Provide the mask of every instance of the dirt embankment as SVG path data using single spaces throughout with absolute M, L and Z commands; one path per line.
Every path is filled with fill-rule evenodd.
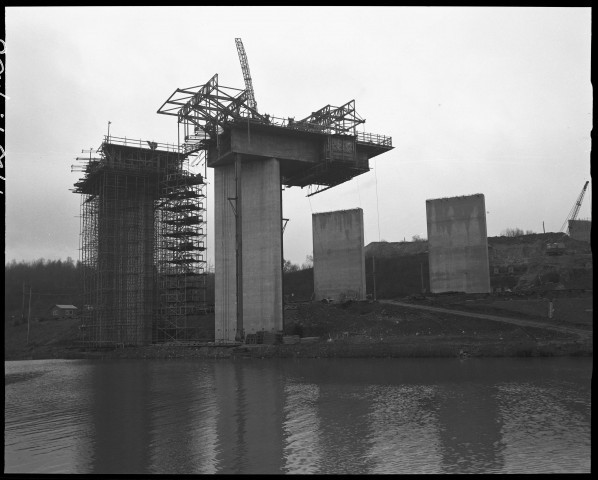
M 587 242 L 576 240 L 563 233 L 551 233 L 521 235 L 515 237 L 501 236 L 488 238 L 488 251 L 491 287 L 493 292 L 568 289 L 592 290 L 593 286 L 591 245 Z M 408 295 L 430 290 L 428 271 L 428 241 L 416 241 L 414 242 L 372 242 L 365 247 L 367 292 L 372 293 L 374 288 L 372 280 L 374 257 L 376 260 L 376 282 L 377 298 L 391 298 L 396 295 Z M 547 244 L 560 243 L 565 246 L 560 255 L 548 255 Z
M 31 325 L 27 344 L 27 325 L 5 326 L 5 359 L 50 358 L 200 358 L 375 357 L 529 356 L 592 355 L 592 295 L 553 299 L 554 316 L 550 320 L 547 315 L 548 299 L 462 295 L 406 298 L 400 300 L 417 305 L 436 305 L 447 311 L 427 311 L 379 302 L 350 302 L 338 305 L 315 302 L 286 305 L 284 335 L 296 335 L 297 343 L 276 345 L 237 345 L 228 347 L 209 345 L 178 346 L 172 345 L 121 348 L 110 350 L 83 350 L 77 347 L 78 324 L 76 320 L 56 320 Z M 450 312 L 450 309 L 475 313 L 533 320 L 536 326 L 523 326 L 510 323 L 463 316 Z M 551 325 L 568 325 L 584 335 L 545 328 Z

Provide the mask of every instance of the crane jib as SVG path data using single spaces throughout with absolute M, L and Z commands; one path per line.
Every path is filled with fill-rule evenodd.
M 241 38 L 235 38 L 235 42 L 237 47 L 246 89 L 247 93 L 248 102 L 249 106 L 257 112 L 257 104 L 255 99 L 249 67 L 244 47 Z

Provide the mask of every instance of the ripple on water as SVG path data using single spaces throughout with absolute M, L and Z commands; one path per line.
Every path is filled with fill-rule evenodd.
M 350 473 L 493 473 L 590 472 L 591 442 L 591 361 L 583 363 L 562 359 L 523 362 L 507 359 L 463 362 L 398 359 L 386 361 L 283 361 L 211 362 L 167 361 L 79 362 L 75 361 L 5 362 L 5 472 L 35 473 L 180 473 Z

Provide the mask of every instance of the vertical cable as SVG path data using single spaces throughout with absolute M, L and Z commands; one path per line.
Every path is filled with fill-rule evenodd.
M 359 206 L 362 210 L 363 211 L 362 203 L 361 199 L 359 182 L 358 177 L 355 177 L 357 185 L 359 202 Z M 367 244 L 367 237 L 366 233 L 365 224 L 364 226 L 364 244 Z
M 378 193 L 377 174 L 376 161 L 374 158 L 374 164 L 375 180 L 376 200 L 377 221 L 378 225 L 379 243 L 381 240 L 380 230 L 379 211 L 379 202 Z

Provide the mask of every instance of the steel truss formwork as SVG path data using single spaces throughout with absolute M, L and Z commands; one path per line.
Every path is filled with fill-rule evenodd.
M 159 114 L 177 116 L 179 125 L 185 125 L 186 139 L 190 132 L 204 135 L 195 148 L 207 149 L 210 167 L 218 158 L 230 152 L 230 130 L 238 127 L 245 128 L 250 139 L 250 131 L 267 131 L 272 135 L 285 135 L 290 130 L 317 138 L 320 145 L 319 162 L 308 164 L 300 171 L 282 172 L 283 184 L 287 186 L 316 187 L 311 195 L 345 182 L 356 176 L 369 171 L 368 159 L 393 148 L 392 138 L 388 136 L 357 131 L 357 127 L 366 121 L 355 111 L 355 100 L 350 101 L 339 107 L 327 105 L 303 119 L 281 118 L 257 112 L 252 89 L 243 90 L 220 85 L 217 73 L 206 84 L 183 89 L 176 89 L 158 110 Z M 243 65 L 243 54 L 240 59 Z
M 201 201 L 203 190 L 203 176 L 190 173 L 187 160 L 178 146 L 106 136 L 101 147 L 87 157 L 78 158 L 82 163 L 72 168 L 84 172 L 83 178 L 76 183 L 74 191 L 81 194 L 81 259 L 84 269 L 83 285 L 85 304 L 81 317 L 81 342 L 89 346 L 141 345 L 181 338 L 196 340 L 188 327 L 192 315 L 205 310 L 205 260 L 203 252 L 205 241 L 205 202 Z M 191 255 L 200 251 L 200 255 L 191 260 Z

